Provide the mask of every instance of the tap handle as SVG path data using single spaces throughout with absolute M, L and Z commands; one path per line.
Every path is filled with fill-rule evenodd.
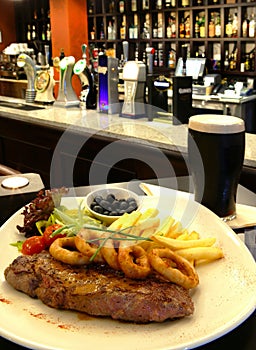
M 123 44 L 123 52 L 124 58 L 124 62 L 127 62 L 128 61 L 129 51 L 129 45 L 128 41 L 123 41 L 122 46 Z
M 47 67 L 49 65 L 50 53 L 49 49 L 49 45 L 44 45 L 45 55 L 45 61 Z
M 87 45 L 86 44 L 82 44 L 81 48 L 82 50 L 82 58 L 85 59 L 86 59 L 86 53 Z

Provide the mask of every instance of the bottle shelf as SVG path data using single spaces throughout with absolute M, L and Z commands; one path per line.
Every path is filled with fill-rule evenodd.
M 253 74 L 255 70 L 256 17 L 256 2 L 246 2 L 249 0 L 174 0 L 136 1 L 137 11 L 132 11 L 132 4 L 134 7 L 134 1 L 119 1 L 101 0 L 96 2 L 88 0 L 88 12 L 89 44 L 93 46 L 97 45 L 102 49 L 114 48 L 117 57 L 121 59 L 122 51 L 121 42 L 126 39 L 129 43 L 129 59 L 146 59 L 146 47 L 155 47 L 156 55 L 154 69 L 164 69 L 171 74 L 176 65 L 170 65 L 169 56 L 172 50 L 175 54 L 175 62 L 181 55 L 181 45 L 188 45 L 188 53 L 191 57 L 202 56 L 207 58 L 212 64 L 212 71 L 215 72 L 248 75 Z M 229 61 L 230 65 L 235 55 L 236 69 L 224 70 L 223 64 L 227 50 L 229 55 Z M 116 34 L 115 39 L 108 40 L 108 28 L 109 18 L 112 19 Z M 133 33 L 135 14 L 137 18 L 136 22 L 137 38 L 133 38 L 129 33 Z M 125 16 L 125 34 L 121 37 L 120 30 L 123 25 L 123 16 Z M 245 19 L 247 24 L 246 35 L 244 30 L 245 26 Z M 160 49 L 161 61 L 157 58 Z M 248 65 L 248 54 L 251 64 Z M 124 12 L 120 13 L 120 9 L 124 8 Z M 149 7 L 144 9 L 145 4 Z M 175 27 L 175 35 L 173 29 Z

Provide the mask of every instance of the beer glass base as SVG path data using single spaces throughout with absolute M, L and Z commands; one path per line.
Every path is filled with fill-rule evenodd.
M 225 217 L 221 217 L 221 220 L 225 222 L 227 222 L 235 219 L 236 217 L 236 213 L 234 213 L 230 215 Z

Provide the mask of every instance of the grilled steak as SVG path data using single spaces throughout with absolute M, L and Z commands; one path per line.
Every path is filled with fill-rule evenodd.
M 145 323 L 153 321 L 160 322 L 169 319 L 184 317 L 192 314 L 194 310 L 193 302 L 187 290 L 170 282 L 160 281 L 153 276 L 144 280 L 134 280 L 126 278 L 120 271 L 116 271 L 104 265 L 97 265 L 74 267 L 60 262 L 56 260 L 45 250 L 44 252 L 30 256 L 20 256 L 15 259 L 5 271 L 5 277 L 8 283 L 16 289 L 25 293 L 34 298 L 38 298 L 47 305 L 54 308 L 75 310 L 96 316 L 109 316 L 115 319 L 140 323 Z

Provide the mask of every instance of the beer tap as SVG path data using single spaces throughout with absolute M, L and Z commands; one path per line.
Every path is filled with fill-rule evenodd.
M 25 100 L 29 103 L 33 103 L 35 99 L 36 93 L 35 87 L 34 86 L 36 74 L 36 66 L 34 62 L 31 57 L 24 53 L 23 53 L 19 55 L 17 59 L 17 63 L 18 67 L 23 68 L 27 77 L 27 82 L 28 80 L 27 86 Z
M 59 64 L 60 74 L 60 82 L 57 100 L 54 102 L 54 106 L 63 107 L 74 107 L 79 106 L 79 101 L 73 88 L 72 84 L 72 80 L 73 68 L 75 63 L 75 59 L 72 55 L 68 57 L 64 57 L 64 58 L 60 60 Z
M 187 53 L 188 49 L 187 45 L 182 45 L 181 50 L 183 63 L 182 74 L 184 76 L 186 76 L 186 69 Z
M 97 105 L 97 91 L 94 81 L 93 76 L 89 69 L 87 65 L 86 59 L 87 57 L 86 53 L 87 45 L 83 43 L 81 47 L 82 51 L 82 59 L 76 62 L 73 69 L 74 73 L 74 74 L 78 75 L 79 78 L 81 82 L 82 89 L 79 97 L 81 102 L 81 105 L 85 104 L 86 108 L 89 109 L 96 109 Z

